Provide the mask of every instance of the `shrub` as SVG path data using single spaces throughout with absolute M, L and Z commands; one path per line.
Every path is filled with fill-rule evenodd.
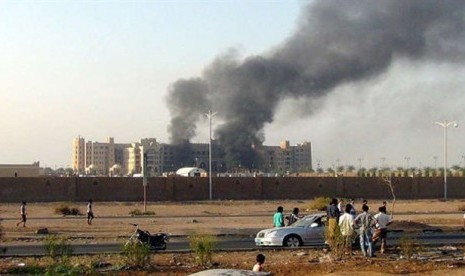
M 61 205 L 55 208 L 55 214 L 59 214 L 65 216 L 70 215 L 79 216 L 77 215 L 82 215 L 81 211 L 77 208 L 71 208 L 68 206 L 64 204 Z
M 408 236 L 405 235 L 401 237 L 399 242 L 402 254 L 404 256 L 409 260 L 413 255 L 415 252 L 416 243 L 415 240 Z
M 330 233 L 330 229 L 329 227 L 325 227 L 325 232 L 324 234 L 326 243 L 328 246 L 330 250 L 332 255 L 336 258 L 341 258 L 344 253 L 345 249 L 345 242 L 344 237 L 341 233 L 340 229 L 338 225 L 336 225 L 336 226 L 333 233 Z
M 152 211 L 150 211 L 142 212 L 142 211 L 138 209 L 135 209 L 129 212 L 130 217 L 131 216 L 148 216 L 155 215 L 156 213 Z
M 310 204 L 309 209 L 314 210 L 325 211 L 331 200 L 331 198 L 327 197 L 317 197 L 313 199 Z
M 206 266 L 212 263 L 212 259 L 213 251 L 215 247 L 216 243 L 216 239 L 212 235 L 204 234 L 194 234 L 189 237 L 189 243 L 190 249 L 194 252 L 196 261 L 202 266 Z
M 46 251 L 50 257 L 55 260 L 61 260 L 68 256 L 68 255 L 72 253 L 72 249 L 70 245 L 67 241 L 67 237 L 59 237 L 55 235 L 51 235 L 53 236 L 48 236 L 44 241 L 44 246 Z
M 146 266 L 149 262 L 150 258 L 150 245 L 141 242 L 137 240 L 129 240 L 123 247 L 123 255 L 125 260 L 125 264 L 132 266 L 142 267 Z

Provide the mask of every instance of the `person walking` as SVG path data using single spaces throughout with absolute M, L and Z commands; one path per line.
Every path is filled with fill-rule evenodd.
M 22 203 L 20 207 L 20 211 L 21 219 L 16 225 L 17 227 L 22 223 L 23 223 L 23 227 L 26 227 L 27 216 L 26 209 L 26 202 L 24 201 L 22 201 Z
M 91 225 L 92 223 L 92 221 L 94 217 L 92 206 L 93 202 L 92 198 L 91 200 L 90 198 L 87 204 L 87 221 L 88 225 Z
M 372 239 L 372 231 L 371 233 L 372 228 L 376 223 L 376 219 L 368 212 L 369 208 L 365 203 L 362 207 L 363 213 L 360 214 L 355 218 L 354 223 L 355 225 L 359 226 L 359 231 L 360 244 L 363 255 L 370 257 L 374 257 L 374 249 Z
M 390 216 L 386 214 L 386 208 L 385 206 L 381 206 L 380 208 L 379 206 L 379 213 L 378 213 L 373 217 L 377 220 L 375 233 L 373 235 L 373 244 L 374 244 L 379 240 L 381 240 L 381 247 L 380 252 L 383 254 L 385 251 L 386 247 L 387 227 L 391 222 Z
M 284 207 L 280 206 L 277 208 L 277 212 L 274 214 L 273 219 L 273 223 L 274 227 L 284 227 L 284 221 L 283 208 Z
M 354 230 L 354 219 L 350 212 L 352 208 L 351 204 L 347 204 L 345 207 L 343 215 L 339 217 L 339 227 L 344 240 L 344 246 L 346 253 L 351 254 L 352 254 L 352 242 L 355 231 Z

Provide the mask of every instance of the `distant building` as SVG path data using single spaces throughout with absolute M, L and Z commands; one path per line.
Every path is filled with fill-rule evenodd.
M 73 139 L 72 166 L 75 173 L 97 175 L 126 175 L 143 174 L 143 165 L 146 164 L 147 176 L 156 176 L 168 172 L 174 173 L 177 169 L 184 167 L 197 167 L 207 171 L 209 163 L 209 143 L 189 143 L 188 141 L 175 145 L 157 142 L 156 138 L 144 138 L 137 142 L 129 143 L 114 143 L 114 137 L 108 137 L 106 142 L 98 142 L 86 141 L 81 137 Z M 257 153 L 259 159 L 249 168 L 240 168 L 243 170 L 248 169 L 255 171 L 290 173 L 304 171 L 310 171 L 312 167 L 311 150 L 311 145 L 308 141 L 291 147 L 289 141 L 284 141 L 278 146 L 265 146 L 261 145 L 253 147 Z M 231 169 L 221 155 L 223 151 L 216 141 L 212 141 L 212 172 L 221 173 Z
M 40 167 L 39 162 L 35 162 L 31 164 L 0 164 L 0 177 L 37 177 L 43 175 L 43 173 Z
M 290 146 L 289 140 L 281 141 L 279 146 L 262 146 L 254 147 L 260 156 L 261 162 L 258 167 L 267 172 L 280 172 L 284 173 L 289 172 L 289 173 L 306 171 L 310 171 L 312 168 L 312 159 L 311 142 L 305 142 L 294 146 Z

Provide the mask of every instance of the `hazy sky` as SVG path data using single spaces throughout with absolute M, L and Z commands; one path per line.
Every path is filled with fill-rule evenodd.
M 169 85 L 178 79 L 199 76 L 204 68 L 216 57 L 235 47 L 243 57 L 262 54 L 281 44 L 295 29 L 304 1 L 233 1 L 0 1 L 0 93 L 1 113 L 0 164 L 41 162 L 42 166 L 70 166 L 72 139 L 80 135 L 88 140 L 104 141 L 107 136 L 114 136 L 116 142 L 132 142 L 144 137 L 155 137 L 161 142 L 168 142 L 167 128 L 170 118 L 166 105 L 165 98 Z M 311 114 L 304 111 L 310 103 L 297 100 L 285 100 L 280 104 L 273 123 L 265 127 L 265 144 L 274 145 L 287 138 L 293 145 L 307 140 L 312 142 L 314 166 L 320 160 L 324 168 L 332 166 L 338 158 L 341 165 L 359 165 L 359 157 L 364 167 L 380 166 L 384 157 L 384 165 L 397 166 L 408 166 L 434 166 L 433 156 L 438 156 L 437 165 L 441 166 L 443 159 L 443 128 L 433 124 L 434 121 L 457 120 L 461 126 L 448 129 L 449 165 L 463 163 L 465 128 L 465 63 L 430 63 L 398 59 L 382 74 L 368 81 L 349 83 L 338 87 L 325 98 L 311 104 L 320 107 Z M 208 126 L 206 120 L 198 126 L 197 142 L 208 142 Z

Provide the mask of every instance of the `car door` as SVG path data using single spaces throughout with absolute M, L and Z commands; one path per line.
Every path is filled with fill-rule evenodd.
M 306 235 L 305 243 L 308 245 L 323 244 L 325 239 L 324 240 L 325 225 L 325 221 L 324 217 L 321 217 L 314 221 L 314 223 L 318 223 L 316 227 L 311 227 L 312 223 L 306 226 Z

